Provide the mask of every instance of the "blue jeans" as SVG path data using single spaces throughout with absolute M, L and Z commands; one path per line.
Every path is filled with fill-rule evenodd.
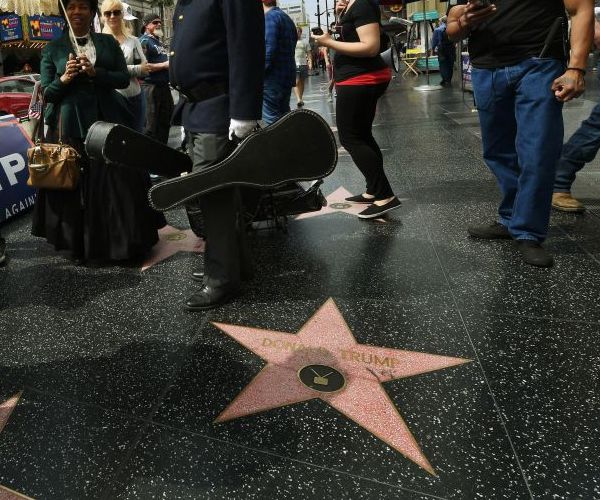
M 443 82 L 447 83 L 451 83 L 453 75 L 455 59 L 456 59 L 455 50 L 440 50 L 438 53 L 438 57 L 440 73 Z
M 560 60 L 531 58 L 518 64 L 502 68 L 490 69 L 473 69 L 472 80 L 482 133 L 484 160 L 497 179 L 502 196 L 499 211 L 499 222 L 506 226 L 514 239 L 543 242 L 547 235 L 556 165 L 561 152 L 564 130 L 562 114 L 562 104 L 556 100 L 551 90 L 552 82 L 564 72 L 564 65 Z
M 586 163 L 593 161 L 600 148 L 600 104 L 597 104 L 593 109 L 589 117 L 583 122 L 579 128 L 563 147 L 561 158 L 558 162 L 554 187 L 554 192 L 570 192 L 572 184 L 575 180 L 577 172 L 583 168 Z
M 142 133 L 144 125 L 145 119 L 145 101 L 142 90 L 140 94 L 127 98 L 127 103 L 129 110 L 132 114 L 134 118 L 134 129 L 138 132 Z
M 263 107 L 262 117 L 265 123 L 269 125 L 273 123 L 290 111 L 290 102 L 292 87 L 283 87 L 276 83 L 264 82 Z

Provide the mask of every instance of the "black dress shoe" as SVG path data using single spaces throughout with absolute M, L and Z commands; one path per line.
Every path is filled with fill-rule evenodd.
M 196 271 L 192 272 L 192 279 L 199 282 L 203 282 L 204 278 L 204 272 L 202 271 Z
M 467 230 L 470 236 L 480 239 L 512 239 L 507 227 L 497 222 L 493 223 L 488 225 L 482 225 L 470 226 Z
M 185 309 L 189 311 L 203 311 L 219 307 L 230 301 L 233 298 L 238 295 L 240 289 L 234 288 L 215 288 L 204 285 L 200 290 L 188 299 L 185 305 Z
M 375 200 L 375 198 L 367 198 L 365 197 L 361 194 L 353 196 L 352 196 L 345 198 L 345 200 L 351 202 L 355 203 L 359 203 L 372 204 Z
M 552 266 L 554 262 L 553 256 L 541 246 L 539 242 L 531 240 L 518 240 L 516 243 L 523 260 L 526 263 L 534 266 L 547 268 Z

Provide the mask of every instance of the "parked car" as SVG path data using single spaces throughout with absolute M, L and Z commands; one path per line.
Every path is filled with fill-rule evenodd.
M 26 116 L 32 96 L 36 82 L 35 75 L 19 75 L 0 78 L 0 115 L 12 114 L 18 117 Z

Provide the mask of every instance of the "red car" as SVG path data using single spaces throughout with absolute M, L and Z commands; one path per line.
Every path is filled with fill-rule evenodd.
M 12 76 L 0 78 L 0 115 L 12 114 L 19 118 L 27 115 L 35 84 L 35 80 L 29 76 Z

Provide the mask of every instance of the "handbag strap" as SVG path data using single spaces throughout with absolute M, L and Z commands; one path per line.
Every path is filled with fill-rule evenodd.
M 45 121 L 45 109 L 47 103 L 43 91 L 40 91 L 41 95 L 41 106 L 40 117 L 34 140 L 34 142 L 41 144 L 47 141 L 45 135 L 44 129 Z M 62 114 L 60 110 L 60 104 L 59 107 L 59 114 L 57 128 L 58 126 L 58 143 L 62 145 Z
M 46 103 L 44 97 L 44 93 L 40 86 L 40 89 L 38 90 L 38 94 L 35 98 L 42 102 L 40 102 L 40 117 L 35 131 L 35 135 L 33 138 L 35 143 L 38 144 L 45 142 L 45 134 L 44 130 L 45 120 L 45 107 Z

